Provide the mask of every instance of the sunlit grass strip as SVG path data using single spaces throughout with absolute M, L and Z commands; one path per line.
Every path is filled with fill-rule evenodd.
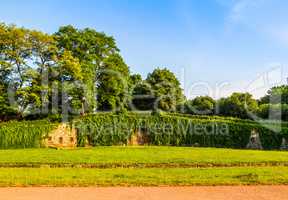
M 0 166 L 5 167 L 41 167 L 41 165 L 50 165 L 56 167 L 66 166 L 70 168 L 72 164 L 75 167 L 89 167 L 89 166 L 109 168 L 118 167 L 198 167 L 245 166 L 271 166 L 284 165 L 288 164 L 288 152 L 282 151 L 266 151 L 244 150 L 223 149 L 215 148 L 202 148 L 180 147 L 151 147 L 147 146 L 145 147 L 99 147 L 86 149 L 84 148 L 69 150 L 41 149 L 27 149 L 5 150 L 0 150 Z
M 58 168 L 42 168 L 38 169 L 28 168 L 22 168 L 16 169 L 4 168 L 0 169 L 0 186 L 4 187 L 9 186 L 182 186 L 203 185 L 207 186 L 214 185 L 284 185 L 288 184 L 288 167 L 266 167 L 256 168 L 248 167 L 246 168 L 213 168 L 205 169 L 185 168 L 187 169 L 180 168 L 168 169 L 164 168 L 158 169 L 125 169 L 121 168 L 115 169 L 90 169 Z

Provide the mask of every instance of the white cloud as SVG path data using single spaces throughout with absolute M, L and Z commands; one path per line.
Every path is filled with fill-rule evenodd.
M 228 12 L 226 19 L 226 27 L 230 30 L 239 26 L 243 27 L 258 34 L 262 37 L 262 36 L 273 42 L 288 45 L 288 25 L 287 20 L 288 16 L 287 9 L 288 5 L 287 1 L 275 0 L 230 0 L 231 4 L 229 7 Z

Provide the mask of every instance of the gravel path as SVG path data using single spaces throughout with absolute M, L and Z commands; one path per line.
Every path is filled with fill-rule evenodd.
M 216 187 L 129 187 L 109 187 L 105 188 L 101 187 L 97 188 L 48 188 L 44 187 L 38 188 L 39 187 L 23 188 L 0 188 L 0 199 L 3 200 L 74 200 L 111 200 L 109 199 L 118 200 L 165 200 L 179 200 L 244 200 L 283 200 L 288 198 L 288 186 L 232 186 L 234 187 L 226 186 Z

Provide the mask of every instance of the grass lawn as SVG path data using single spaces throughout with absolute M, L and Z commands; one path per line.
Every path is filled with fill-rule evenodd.
M 288 184 L 288 152 L 274 151 L 261 151 L 222 149 L 208 148 L 162 147 L 97 147 L 99 148 L 66 150 L 44 149 L 0 150 L 0 186 L 4 187 L 9 186 L 159 186 L 216 185 L 253 185 Z
M 195 168 L 148 168 L 144 169 L 134 168 L 94 169 L 58 168 L 16 168 L 18 169 L 4 168 L 0 169 L 0 186 L 83 186 L 165 186 L 212 185 L 260 185 L 288 184 L 288 167 L 260 167 L 256 168 L 250 167 L 240 168 L 203 168 L 199 169 Z
M 171 167 L 194 167 L 198 166 L 203 167 L 211 167 L 215 166 L 219 167 L 234 166 L 263 166 L 288 165 L 288 152 L 274 151 L 263 151 L 241 150 L 206 148 L 176 147 L 96 147 L 98 148 L 67 150 L 43 149 L 0 150 L 0 166 L 4 167 L 8 165 L 23 167 L 35 164 L 35 166 L 43 164 L 59 167 L 65 167 L 66 164 L 80 165 L 90 167 L 100 167 L 104 168 L 119 167 Z

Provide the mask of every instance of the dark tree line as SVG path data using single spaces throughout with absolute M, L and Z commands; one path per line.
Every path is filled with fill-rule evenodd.
M 255 100 L 250 93 L 235 93 L 228 97 L 215 100 L 207 96 L 197 97 L 191 100 L 187 100 L 184 95 L 179 82 L 174 74 L 166 68 L 162 69 L 157 68 L 144 79 L 139 74 L 131 74 L 129 68 L 123 59 L 113 37 L 89 28 L 79 29 L 72 26 L 61 27 L 55 34 L 47 34 L 39 31 L 20 28 L 13 25 L 0 24 L 0 120 L 47 117 L 48 116 L 78 115 L 100 111 L 150 110 L 160 110 L 193 114 L 232 116 L 242 118 L 251 118 L 251 113 L 264 118 L 274 118 L 288 120 L 288 86 L 275 87 L 268 91 L 267 95 L 259 100 Z
M 264 97 L 259 100 L 254 99 L 252 95 L 248 93 L 234 93 L 230 96 L 226 98 L 222 98 L 218 100 L 215 100 L 210 97 L 206 96 L 200 96 L 193 99 L 185 101 L 184 103 L 178 106 L 178 112 L 187 114 L 210 115 L 215 115 L 235 117 L 245 119 L 254 119 L 259 117 L 264 119 L 279 120 L 283 120 L 288 121 L 288 86 L 286 85 L 271 88 Z

